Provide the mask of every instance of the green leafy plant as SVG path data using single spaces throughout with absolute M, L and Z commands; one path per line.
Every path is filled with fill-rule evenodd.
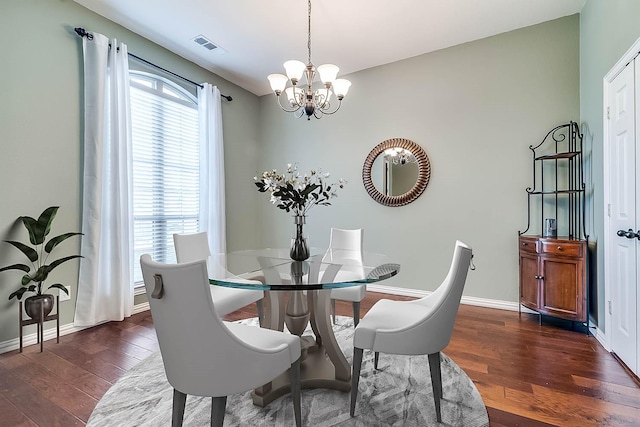
M 52 224 L 59 207 L 49 207 L 43 211 L 37 220 L 27 216 L 22 216 L 17 219 L 23 223 L 29 234 L 29 239 L 32 246 L 19 242 L 6 240 L 4 241 L 21 251 L 30 260 L 30 265 L 19 263 L 0 268 L 0 272 L 11 270 L 20 270 L 27 273 L 22 277 L 20 287 L 9 296 L 9 300 L 15 297 L 20 300 L 26 292 L 32 292 L 37 295 L 42 295 L 44 283 L 47 279 L 51 271 L 63 263 L 76 258 L 81 258 L 81 255 L 73 255 L 61 258 L 48 263 L 51 252 L 61 243 L 71 237 L 83 234 L 78 232 L 65 233 L 50 239 L 45 243 L 46 238 L 50 232 Z M 67 289 L 60 282 L 47 286 L 46 290 L 56 288 L 68 294 Z

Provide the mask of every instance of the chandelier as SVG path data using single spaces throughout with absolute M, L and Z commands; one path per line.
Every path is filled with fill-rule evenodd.
M 410 151 L 406 149 L 399 147 L 395 147 L 384 150 L 384 156 L 387 162 L 392 164 L 399 165 L 403 165 L 411 163 L 418 163 L 417 159 L 414 154 Z
M 316 71 L 311 61 L 311 0 L 308 0 L 308 62 L 306 66 L 302 61 L 292 60 L 287 61 L 283 64 L 286 72 L 286 76 L 282 74 L 272 74 L 267 77 L 275 94 L 278 104 L 284 111 L 296 113 L 296 118 L 306 114 L 308 121 L 312 115 L 319 120 L 324 114 L 333 114 L 340 108 L 342 100 L 346 95 L 351 84 L 348 80 L 336 78 L 339 71 L 338 67 L 332 64 L 325 64 L 317 67 L 317 72 L 324 87 L 314 90 L 312 86 Z M 287 106 L 283 105 L 280 96 L 284 90 L 287 98 Z M 298 85 L 304 73 L 307 85 Z M 337 106 L 331 104 L 331 98 L 334 93 L 337 100 Z M 292 84 L 285 90 L 288 80 Z

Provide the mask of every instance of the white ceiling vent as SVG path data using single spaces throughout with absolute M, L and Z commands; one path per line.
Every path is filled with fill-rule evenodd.
M 218 53 L 223 53 L 224 49 L 221 48 L 209 39 L 203 35 L 199 35 L 191 39 L 197 44 L 202 46 L 210 51 L 215 51 Z

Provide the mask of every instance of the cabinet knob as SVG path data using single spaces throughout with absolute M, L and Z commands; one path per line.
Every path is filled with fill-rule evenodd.
M 558 246 L 557 249 L 559 251 L 561 251 L 563 249 L 562 246 Z
M 524 242 L 523 241 L 522 246 L 527 246 L 527 244 L 528 243 Z
M 543 278 L 543 276 L 539 275 L 535 275 L 534 278 L 540 280 L 544 279 Z

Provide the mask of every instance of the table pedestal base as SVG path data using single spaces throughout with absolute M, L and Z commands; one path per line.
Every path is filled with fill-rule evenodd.
M 335 338 L 330 317 L 330 290 L 308 290 L 307 295 L 311 326 L 316 338 L 309 336 L 300 336 L 302 349 L 301 364 L 301 389 L 323 388 L 347 392 L 351 391 L 351 376 L 350 367 Z M 254 404 L 262 407 L 281 396 L 290 392 L 289 372 L 287 371 L 271 382 L 254 390 L 252 394 Z M 281 305 L 285 300 L 281 292 L 268 298 L 267 315 L 262 327 L 270 327 L 277 330 L 283 330 L 285 313 Z
M 348 393 L 351 389 L 351 379 L 341 380 L 335 378 L 335 368 L 333 364 L 322 347 L 310 347 L 306 359 L 301 362 L 301 389 L 323 388 L 335 390 Z M 276 378 L 272 382 L 253 391 L 252 396 L 254 405 L 263 407 L 278 398 L 289 393 L 291 389 L 290 384 L 290 376 L 289 371 L 287 371 Z M 302 339 L 314 339 L 311 337 L 302 337 Z

